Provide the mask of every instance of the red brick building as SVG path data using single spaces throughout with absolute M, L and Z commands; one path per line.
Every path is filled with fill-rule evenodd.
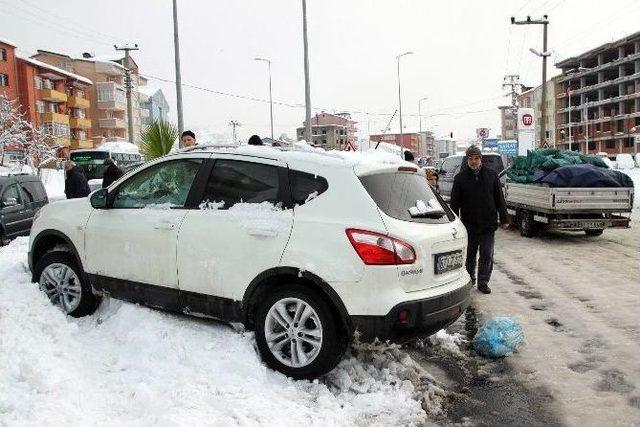
M 401 146 L 406 149 L 410 150 L 416 157 L 422 155 L 420 147 L 420 135 L 417 133 L 404 133 L 401 140 L 401 134 L 370 135 L 370 141 L 376 142 L 380 142 L 380 141 L 392 144 L 397 146 Z
M 12 100 L 18 99 L 17 67 L 15 53 L 15 46 L 12 42 L 0 38 L 0 95 L 3 95 Z

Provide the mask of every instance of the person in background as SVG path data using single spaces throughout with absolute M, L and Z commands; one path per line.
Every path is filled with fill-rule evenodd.
M 182 148 L 192 147 L 197 145 L 195 133 L 190 130 L 186 130 L 181 134 Z
M 262 139 L 258 136 L 257 135 L 253 135 L 249 138 L 248 143 L 248 145 L 263 145 Z
M 426 178 L 431 187 L 437 191 L 438 189 L 438 175 L 437 170 L 429 168 L 427 168 L 426 171 Z
M 107 158 L 104 162 L 105 166 L 103 176 L 102 188 L 106 188 L 109 186 L 123 175 L 123 171 L 119 168 L 111 158 Z
M 477 286 L 479 291 L 486 294 L 492 293 L 489 284 L 493 266 L 495 232 L 497 228 L 498 216 L 504 230 L 509 227 L 506 205 L 497 172 L 489 167 L 482 167 L 482 152 L 477 146 L 473 145 L 466 150 L 466 161 L 469 168 L 464 168 L 455 176 L 451 196 L 451 208 L 461 219 L 467 230 L 468 240 L 466 268 L 475 284 L 477 276 Z M 476 277 L 476 268 L 478 249 L 479 253 L 478 273 Z
M 68 159 L 65 163 L 66 178 L 65 183 L 65 194 L 67 199 L 82 198 L 88 196 L 90 193 L 90 188 L 83 169 Z

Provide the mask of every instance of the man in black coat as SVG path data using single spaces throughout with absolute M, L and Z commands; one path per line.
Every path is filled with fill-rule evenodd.
M 66 175 L 65 186 L 65 192 L 67 199 L 82 198 L 88 196 L 90 193 L 90 189 L 86 177 L 82 168 L 71 161 L 67 161 L 65 164 Z
M 104 162 L 105 168 L 104 167 L 103 177 L 102 188 L 106 188 L 122 176 L 123 174 L 122 170 L 119 168 L 111 158 L 107 158 Z
M 497 172 L 490 168 L 482 166 L 482 152 L 477 146 L 473 145 L 466 152 L 466 160 L 468 167 L 461 167 L 461 171 L 455 176 L 451 196 L 451 207 L 454 212 L 459 215 L 468 232 L 468 242 L 466 268 L 475 284 L 477 276 L 478 290 L 486 294 L 491 292 L 488 284 L 492 273 L 495 233 L 497 227 L 498 215 L 503 229 L 509 228 L 506 205 Z M 476 277 L 476 259 L 479 248 L 480 254 L 479 258 L 478 273 Z

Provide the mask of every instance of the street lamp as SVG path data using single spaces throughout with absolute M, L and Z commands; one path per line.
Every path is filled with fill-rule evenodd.
M 403 144 L 403 129 L 402 114 L 401 91 L 400 67 L 400 58 L 407 55 L 413 54 L 413 51 L 409 51 L 396 56 L 397 62 L 398 86 L 399 111 L 400 131 L 400 145 L 402 150 Z
M 424 97 L 418 100 L 419 122 L 419 130 L 421 134 L 422 132 L 422 121 L 421 123 L 422 118 L 421 111 L 421 102 L 428 99 L 428 97 Z
M 257 57 L 253 60 L 266 62 L 268 66 L 269 82 L 269 91 L 270 113 L 271 136 L 272 142 L 274 141 L 273 122 L 273 113 L 272 90 L 271 67 L 271 61 L 267 59 Z

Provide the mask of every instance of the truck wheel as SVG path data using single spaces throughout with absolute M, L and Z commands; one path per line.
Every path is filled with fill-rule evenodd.
M 598 236 L 602 235 L 604 230 L 602 229 L 586 229 L 588 230 L 584 230 L 587 237 L 588 236 Z
M 536 236 L 539 232 L 539 228 L 538 224 L 534 221 L 532 212 L 524 210 L 519 212 L 519 217 L 518 224 L 520 231 L 521 236 L 529 238 Z
M 304 286 L 295 284 L 281 286 L 266 298 L 257 310 L 255 333 L 257 345 L 263 359 L 269 367 L 295 379 L 313 379 L 332 370 L 343 356 L 346 348 L 339 334 L 338 326 L 329 307 L 316 293 Z

